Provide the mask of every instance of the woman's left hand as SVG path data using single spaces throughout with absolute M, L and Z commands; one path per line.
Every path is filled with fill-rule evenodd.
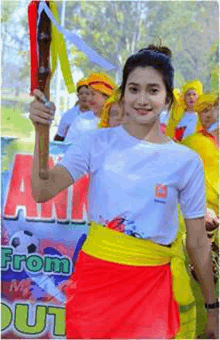
M 207 339 L 219 339 L 219 308 L 214 308 L 216 309 L 211 309 L 207 310 L 207 320 L 206 327 Z

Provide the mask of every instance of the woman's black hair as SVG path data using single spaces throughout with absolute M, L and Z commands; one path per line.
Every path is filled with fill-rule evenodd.
M 131 72 L 137 67 L 145 67 L 150 66 L 156 69 L 162 74 L 167 93 L 167 100 L 169 100 L 171 106 L 174 100 L 173 93 L 173 86 L 174 70 L 171 64 L 172 53 L 168 47 L 162 46 L 158 47 L 153 45 L 149 45 L 148 47 L 140 50 L 135 54 L 129 57 L 126 62 L 123 70 L 123 74 L 122 83 L 120 87 L 121 91 L 121 99 L 123 98 L 128 77 Z

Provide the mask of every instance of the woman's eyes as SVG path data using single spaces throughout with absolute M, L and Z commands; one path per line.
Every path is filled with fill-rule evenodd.
M 154 88 L 150 90 L 150 93 L 155 94 L 159 92 L 159 90 L 155 88 Z
M 156 88 L 152 88 L 147 91 L 151 94 L 156 94 L 160 91 Z M 137 93 L 139 89 L 135 87 L 130 87 L 129 90 L 131 93 Z
M 135 87 L 129 87 L 129 91 L 133 93 L 135 93 L 139 90 Z

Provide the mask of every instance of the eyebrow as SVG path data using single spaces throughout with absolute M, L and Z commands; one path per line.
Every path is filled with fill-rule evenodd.
M 150 83 L 146 85 L 149 87 L 160 87 L 160 85 L 156 83 Z M 140 86 L 140 84 L 132 82 L 131 82 L 127 84 L 130 85 Z

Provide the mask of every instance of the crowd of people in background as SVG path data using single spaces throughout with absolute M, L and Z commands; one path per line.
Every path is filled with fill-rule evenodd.
M 77 84 L 77 92 L 78 100 L 73 108 L 63 114 L 58 127 L 57 133 L 54 138 L 55 141 L 60 141 L 71 142 L 72 136 L 79 132 L 92 129 L 117 126 L 123 123 L 125 118 L 120 106 L 120 90 L 111 78 L 105 74 L 100 72 L 91 74 L 88 78 L 81 79 Z M 181 142 L 187 137 L 199 132 L 211 138 L 218 144 L 218 96 L 211 92 L 203 93 L 203 88 L 202 83 L 198 80 L 193 80 L 183 84 L 181 91 L 174 88 L 174 101 L 171 111 L 162 111 L 160 116 L 161 130 L 162 132 L 177 142 Z

